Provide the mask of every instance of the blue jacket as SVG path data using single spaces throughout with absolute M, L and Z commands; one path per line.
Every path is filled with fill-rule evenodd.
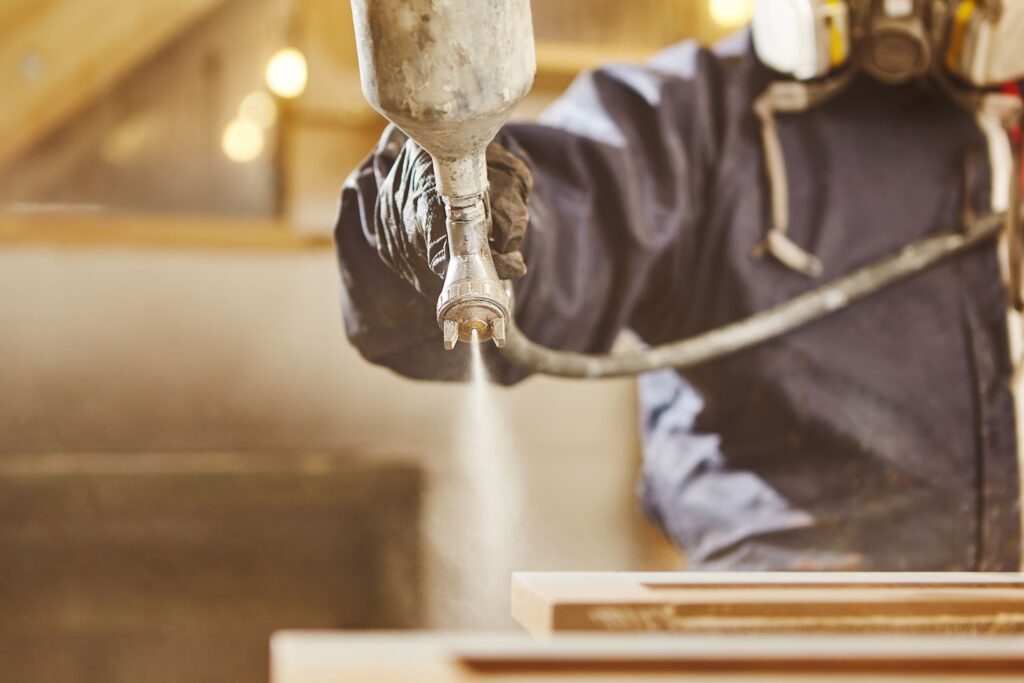
M 537 124 L 509 124 L 499 139 L 528 162 L 535 176 L 530 225 L 523 249 L 530 273 L 516 284 L 517 323 L 533 339 L 559 349 L 606 352 L 621 329 L 630 328 L 650 345 L 674 341 L 748 316 L 893 252 L 923 236 L 959 228 L 965 205 L 982 214 L 990 210 L 990 173 L 985 139 L 970 114 L 924 85 L 888 86 L 860 76 L 838 97 L 805 113 L 779 116 L 779 129 L 790 187 L 791 239 L 824 261 L 823 280 L 812 280 L 752 253 L 769 228 L 769 193 L 753 100 L 775 76 L 755 59 L 745 33 L 713 52 L 684 42 L 644 66 L 616 65 L 582 76 Z M 869 299 L 772 342 L 679 374 L 670 370 L 641 378 L 644 443 L 643 501 L 646 511 L 684 550 L 693 569 L 1016 570 L 1021 537 L 1016 446 L 1003 292 L 994 242 L 988 242 Z M 377 188 L 398 150 L 386 140 L 345 185 L 336 235 L 347 333 L 365 357 L 413 377 L 449 379 L 461 377 L 466 359 L 442 350 L 432 302 L 422 298 L 378 260 L 371 230 Z M 495 356 L 492 368 L 510 383 L 524 375 Z

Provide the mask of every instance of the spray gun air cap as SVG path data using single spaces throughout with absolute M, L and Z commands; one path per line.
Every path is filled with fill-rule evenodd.
M 507 323 L 511 310 L 509 294 L 497 274 L 488 242 L 491 225 L 490 213 L 485 192 L 475 196 L 455 199 L 446 198 L 448 249 L 449 261 L 443 287 L 437 303 L 437 320 L 442 329 L 445 349 L 452 350 L 458 341 L 471 342 L 475 331 L 480 342 L 493 340 L 498 347 L 505 346 Z
M 506 341 L 506 321 L 508 314 L 507 296 L 499 283 L 485 280 L 464 280 L 451 288 L 446 288 L 445 293 L 450 295 L 439 308 L 438 317 L 443 333 L 445 349 L 452 350 L 458 342 L 468 343 L 493 341 L 499 348 L 504 348 Z

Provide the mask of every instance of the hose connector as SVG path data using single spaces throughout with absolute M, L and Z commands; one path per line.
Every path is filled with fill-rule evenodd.
M 475 331 L 480 342 L 492 340 L 500 348 L 505 347 L 510 313 L 509 297 L 495 269 L 488 241 L 491 227 L 491 219 L 486 192 L 468 197 L 444 198 L 446 207 L 449 262 L 444 284 L 437 303 L 437 321 L 442 330 L 445 349 L 452 350 L 460 340 L 465 343 L 472 340 Z

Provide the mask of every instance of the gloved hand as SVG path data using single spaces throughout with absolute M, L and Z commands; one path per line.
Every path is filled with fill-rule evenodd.
M 432 300 L 439 296 L 448 262 L 445 206 L 437 191 L 431 156 L 411 140 L 407 140 L 379 189 L 374 216 L 374 229 L 378 253 L 386 264 L 421 293 Z M 527 202 L 532 186 L 532 175 L 525 163 L 498 143 L 492 143 L 487 150 L 492 226 L 490 243 L 497 274 L 504 279 L 521 278 L 527 271 L 520 248 L 528 222 Z

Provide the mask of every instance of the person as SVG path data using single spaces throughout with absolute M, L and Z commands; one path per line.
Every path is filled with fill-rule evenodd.
M 494 253 L 500 277 L 513 279 L 516 323 L 527 336 L 556 349 L 605 353 L 626 328 L 651 345 L 674 341 L 747 317 L 896 251 L 922 237 L 961 229 L 969 218 L 1007 209 L 1009 134 L 980 108 L 997 73 L 971 78 L 981 57 L 963 54 L 976 22 L 1003 21 L 1000 62 L 1024 78 L 1024 52 L 1006 38 L 1022 27 L 1022 0 L 1003 0 L 1002 13 L 973 17 L 954 2 L 757 0 L 753 25 L 710 51 L 688 41 L 667 49 L 645 65 L 611 65 L 580 77 L 537 123 L 509 123 L 488 150 Z M 1022 553 L 1015 400 L 1010 382 L 1015 370 L 1000 249 L 991 239 L 844 310 L 762 345 L 680 372 L 669 370 L 641 376 L 644 510 L 684 551 L 691 570 L 1016 570 Z M 446 264 L 444 216 L 427 154 L 392 126 L 343 188 L 336 234 L 346 334 L 366 359 L 419 379 L 461 379 L 466 358 L 443 350 L 434 310 Z M 775 83 L 807 83 L 805 104 L 766 118 L 759 98 Z M 492 373 L 511 384 L 527 374 L 489 350 Z M 779 143 L 781 171 L 770 158 L 769 136 Z M 784 207 L 772 194 L 785 182 Z

